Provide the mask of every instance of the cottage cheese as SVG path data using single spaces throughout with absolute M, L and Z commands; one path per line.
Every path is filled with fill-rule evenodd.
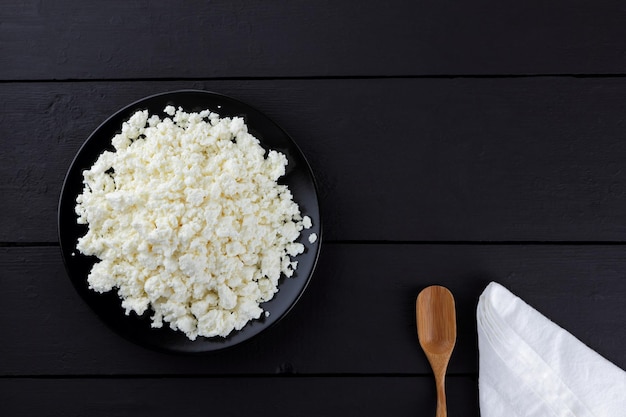
M 286 156 L 273 150 L 266 152 L 249 132 L 242 118 L 222 118 L 209 110 L 191 114 L 169 106 L 164 110 L 169 117 L 161 118 L 138 110 L 122 127 L 122 131 L 112 139 L 113 150 L 102 153 L 92 167 L 84 172 L 84 189 L 77 199 L 76 211 L 79 224 L 88 224 L 88 231 L 78 242 L 78 251 L 100 258 L 88 275 L 89 288 L 98 292 L 117 290 L 127 314 L 133 311 L 140 316 L 150 309 L 153 327 L 162 327 L 165 321 L 172 329 L 183 331 L 191 341 L 198 337 L 226 336 L 262 314 L 260 303 L 270 300 L 278 290 L 278 281 L 282 274 L 291 278 L 298 264 L 292 258 L 304 252 L 304 246 L 296 241 L 302 229 L 312 227 L 310 218 L 302 216 L 287 186 L 278 184 L 277 180 L 285 174 Z

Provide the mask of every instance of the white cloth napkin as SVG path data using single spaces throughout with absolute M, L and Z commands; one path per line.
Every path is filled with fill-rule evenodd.
M 626 417 L 626 372 L 611 363 L 497 283 L 491 282 L 480 297 L 477 310 L 477 321 L 479 352 L 479 393 L 481 417 L 553 417 Z

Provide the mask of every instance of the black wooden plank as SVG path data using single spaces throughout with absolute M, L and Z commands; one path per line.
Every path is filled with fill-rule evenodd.
M 430 378 L 408 377 L 324 377 L 261 377 L 257 378 L 124 379 L 0 379 L 0 411 L 3 416 L 52 416 L 87 415 L 91 417 L 107 416 L 183 416 L 206 415 L 234 416 L 251 415 L 262 417 L 279 415 L 299 417 L 312 416 L 396 416 L 435 415 L 434 381 Z M 477 381 L 472 377 L 449 377 L 447 384 L 448 408 L 450 415 L 478 416 Z
M 617 78 L 547 78 L 523 79 L 423 79 L 148 82 L 24 83 L 0 85 L 0 94 L 9 105 L 0 108 L 0 165 L 1 191 L 0 242 L 56 242 L 56 204 L 66 169 L 84 140 L 107 116 L 126 104 L 152 93 L 183 88 L 201 88 L 233 95 L 261 109 L 283 126 L 296 140 L 310 160 L 319 181 L 322 212 L 327 240 L 459 241 L 623 241 L 626 234 L 626 146 L 623 116 L 626 112 L 626 79 Z
M 0 375 L 111 375 L 143 374 L 158 375 L 285 374 L 430 374 L 429 366 L 417 342 L 414 304 L 417 293 L 425 286 L 436 283 L 448 286 L 456 296 L 458 317 L 458 341 L 450 366 L 451 373 L 474 373 L 478 370 L 475 328 L 475 308 L 478 296 L 490 280 L 501 282 L 544 314 L 622 368 L 626 367 L 625 334 L 623 324 L 626 320 L 626 282 L 623 278 L 626 262 L 623 246 L 531 245 L 390 245 L 328 244 L 323 249 L 318 269 L 307 291 L 292 312 L 275 327 L 253 340 L 229 350 L 205 356 L 178 356 L 150 351 L 122 339 L 105 327 L 77 295 L 64 272 L 57 248 L 0 248 L 0 303 L 5 313 L 0 316 Z
M 97 79 L 185 77 L 381 76 L 437 74 L 504 74 L 623 73 L 626 66 L 626 12 L 618 0 L 598 2 L 582 0 L 539 1 L 489 0 L 471 1 L 388 1 L 384 6 L 374 1 L 347 2 L 267 1 L 260 3 L 226 0 L 196 3 L 181 3 L 129 1 L 89 2 L 4 0 L 0 15 L 0 80 L 49 79 Z

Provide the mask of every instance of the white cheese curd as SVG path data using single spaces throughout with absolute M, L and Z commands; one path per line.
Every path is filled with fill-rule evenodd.
M 117 290 L 127 315 L 132 311 L 140 315 L 151 309 L 152 326 L 159 328 L 166 322 L 172 329 L 184 332 L 188 338 L 226 336 L 262 314 L 260 303 L 270 300 L 278 290 L 280 274 L 291 277 L 298 264 L 292 258 L 304 252 L 304 246 L 296 241 L 303 229 L 312 227 L 311 218 L 302 215 L 287 186 L 277 184 L 288 162 L 284 154 L 271 150 L 267 152 L 249 132 L 242 118 L 223 118 L 207 110 L 192 114 L 168 105 L 164 112 L 171 117 L 160 118 L 138 110 L 122 127 L 122 131 L 111 139 L 115 152 L 103 152 L 91 168 L 83 172 L 84 190 L 77 198 L 76 212 L 79 224 L 88 224 L 88 231 L 78 242 L 77 249 L 85 255 L 93 255 L 100 258 L 88 275 L 89 288 L 98 292 Z

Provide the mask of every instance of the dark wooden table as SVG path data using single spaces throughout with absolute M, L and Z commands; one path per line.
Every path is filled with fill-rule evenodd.
M 414 299 L 421 288 L 436 283 L 449 287 L 457 298 L 459 339 L 449 369 L 448 388 L 450 416 L 478 416 L 478 377 L 475 311 L 478 296 L 490 280 L 498 281 L 618 366 L 626 367 L 626 10 L 622 1 L 412 1 L 168 2 L 124 1 L 95 2 L 4 0 L 0 8 L 0 193 L 0 416 L 189 416 L 194 415 L 319 416 L 434 416 L 434 383 L 415 334 Z M 128 342 L 106 327 L 74 290 L 63 267 L 57 236 L 57 205 L 63 178 L 76 152 L 94 128 L 122 106 L 150 94 L 190 87 L 228 94 L 260 109 L 289 132 L 309 159 L 319 184 L 325 236 L 317 269 L 303 298 L 283 321 L 255 339 L 226 351 L 200 356 L 182 356 L 155 352 Z

